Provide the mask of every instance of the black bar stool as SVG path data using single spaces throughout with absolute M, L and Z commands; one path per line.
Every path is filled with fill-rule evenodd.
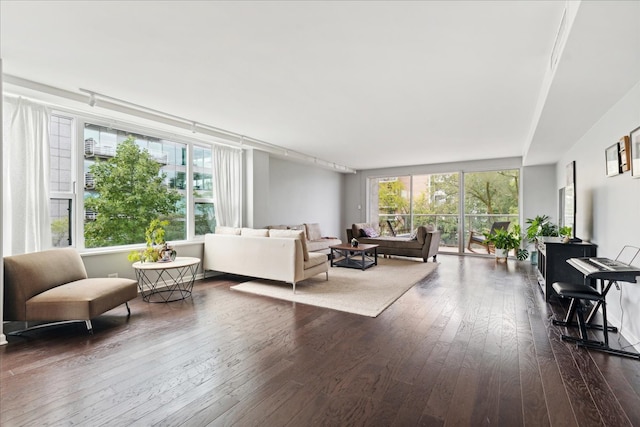
M 553 320 L 553 325 L 566 326 L 576 326 L 576 322 L 573 321 L 574 316 L 577 316 L 577 325 L 579 329 L 580 338 L 566 335 L 561 336 L 562 340 L 574 342 L 581 346 L 599 349 L 600 348 L 608 348 L 608 329 L 606 310 L 606 303 L 603 295 L 591 286 L 580 284 L 561 282 L 555 282 L 552 287 L 560 297 L 570 299 L 569 311 L 563 321 L 557 320 Z M 603 325 L 588 325 L 585 321 L 584 315 L 585 307 L 581 300 L 600 302 L 602 309 Z M 603 330 L 604 342 L 595 340 L 588 339 L 587 332 L 587 327 Z

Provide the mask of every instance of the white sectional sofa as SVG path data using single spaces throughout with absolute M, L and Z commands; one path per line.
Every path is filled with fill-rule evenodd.
M 278 230 L 220 227 L 216 227 L 216 234 L 205 234 L 203 268 L 207 270 L 287 282 L 292 284 L 294 294 L 297 282 L 324 272 L 328 281 L 329 265 L 326 254 L 309 252 L 306 247 L 306 241 L 303 230 Z
M 303 223 L 305 224 L 287 225 L 271 225 L 266 228 L 269 229 L 296 230 L 304 230 L 308 252 L 320 252 L 329 255 L 330 253 L 330 246 L 342 244 L 342 242 L 339 238 L 323 236 L 321 230 L 319 223 Z

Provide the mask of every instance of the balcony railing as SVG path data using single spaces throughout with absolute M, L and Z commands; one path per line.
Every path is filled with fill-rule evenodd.
M 95 179 L 92 173 L 85 173 L 85 177 L 84 175 L 85 181 L 85 186 L 84 184 L 85 189 L 94 189 L 95 187 Z
M 116 153 L 115 148 L 110 146 L 102 146 L 92 138 L 85 139 L 84 148 L 84 156 L 88 159 L 94 159 L 99 158 L 104 159 L 114 157 Z M 147 150 L 152 159 L 163 165 L 168 165 L 168 154 L 160 151 L 153 151 Z
M 413 214 L 413 225 L 411 222 L 411 215 L 407 214 L 379 214 L 379 226 L 382 235 L 392 235 L 391 230 L 387 222 L 388 220 L 398 236 L 404 235 L 408 236 L 412 231 L 411 227 L 415 228 L 421 225 L 432 225 L 441 232 L 440 248 L 445 248 L 460 248 L 460 227 L 458 214 Z M 518 223 L 518 214 L 466 214 L 463 216 L 464 222 L 464 233 L 462 237 L 463 249 L 468 240 L 470 231 L 483 232 L 489 230 L 494 221 L 510 221 L 512 225 Z
M 84 152 L 85 158 L 109 158 L 115 156 L 115 148 L 110 146 L 102 146 L 97 143 L 93 138 L 89 138 L 85 140 L 84 148 Z

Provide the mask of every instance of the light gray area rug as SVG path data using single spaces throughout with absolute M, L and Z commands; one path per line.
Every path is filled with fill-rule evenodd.
M 425 263 L 418 259 L 390 259 L 378 258 L 378 265 L 365 270 L 337 267 L 329 268 L 329 281 L 325 280 L 325 274 L 320 274 L 296 284 L 296 293 L 293 294 L 292 285 L 282 282 L 258 279 L 232 286 L 233 290 L 260 295 L 372 317 L 377 316 L 421 279 L 434 271 L 438 264 L 431 262 Z

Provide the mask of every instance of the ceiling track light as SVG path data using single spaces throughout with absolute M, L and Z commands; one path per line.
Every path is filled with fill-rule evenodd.
M 310 162 L 319 166 L 334 170 L 357 173 L 356 171 L 346 166 L 309 156 L 294 150 L 285 149 L 270 143 L 206 124 L 197 122 L 183 117 L 157 110 L 127 101 L 122 99 L 99 93 L 87 89 L 79 88 L 79 91 L 89 95 L 88 105 L 92 107 L 96 106 L 96 98 L 99 97 L 102 103 L 101 108 L 121 111 L 119 107 L 122 107 L 139 112 L 145 113 L 145 117 L 150 114 L 158 117 L 156 120 L 178 126 L 185 130 L 190 129 L 192 133 L 201 133 L 220 137 L 232 141 L 238 137 L 237 144 L 241 147 L 245 146 L 269 152 L 287 157 Z M 181 122 L 179 125 L 173 124 L 169 121 Z M 245 145 L 245 139 L 248 139 L 248 145 Z

